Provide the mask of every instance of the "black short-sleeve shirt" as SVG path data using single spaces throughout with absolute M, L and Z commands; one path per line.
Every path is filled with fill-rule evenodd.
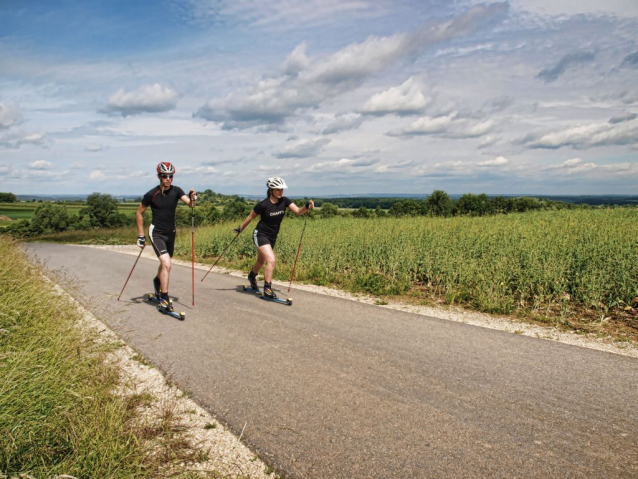
M 159 185 L 146 193 L 142 200 L 142 205 L 146 207 L 150 206 L 152 211 L 152 223 L 158 232 L 171 232 L 175 230 L 175 213 L 179 199 L 185 195 L 184 191 L 179 187 L 172 185 L 166 190 L 163 193 Z
M 256 205 L 253 210 L 256 214 L 261 215 L 261 218 L 257 226 L 257 230 L 269 236 L 277 236 L 278 233 L 287 208 L 292 202 L 289 198 L 283 197 L 276 203 L 272 203 L 269 198 L 267 198 Z

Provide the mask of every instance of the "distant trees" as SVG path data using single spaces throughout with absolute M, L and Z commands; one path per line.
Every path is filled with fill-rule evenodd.
M 395 203 L 391 206 L 388 212 L 390 216 L 398 217 L 409 216 L 418 216 L 427 214 L 426 204 L 421 201 L 410 199 L 402 200 Z
M 109 194 L 92 193 L 87 199 L 87 204 L 86 208 L 81 209 L 79 213 L 80 222 L 84 221 L 93 227 L 104 227 L 111 228 L 124 225 L 127 221 L 126 215 L 118 212 L 118 201 Z
M 13 203 L 17 201 L 17 198 L 15 194 L 6 192 L 0 192 L 0 203 Z
M 486 194 L 474 195 L 476 194 L 465 194 L 456 202 L 456 210 L 457 214 L 475 216 L 483 216 L 492 212 L 492 207 L 489 198 Z
M 226 204 L 221 215 L 224 220 L 237 219 L 243 219 L 249 214 L 252 209 L 251 205 L 248 204 L 244 201 L 236 200 Z

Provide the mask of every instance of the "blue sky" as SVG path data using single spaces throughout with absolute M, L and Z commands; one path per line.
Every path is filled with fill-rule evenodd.
M 527 194 L 638 194 L 638 3 L 634 0 L 513 0 L 505 2 L 414 0 L 294 0 L 0 1 L 0 190 L 18 194 L 79 193 L 141 194 L 156 184 L 155 165 L 168 160 L 177 166 L 176 185 L 233 194 L 262 194 L 267 177 L 283 176 L 292 195 L 403 193 L 427 194 L 438 188 L 450 193 Z

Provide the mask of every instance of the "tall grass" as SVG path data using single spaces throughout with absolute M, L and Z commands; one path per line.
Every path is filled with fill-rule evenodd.
M 528 213 L 486 217 L 424 218 L 378 218 L 370 220 L 343 218 L 309 220 L 295 276 L 297 280 L 320 284 L 330 284 L 352 291 L 379 294 L 409 294 L 426 297 L 439 296 L 449 303 L 463 303 L 485 312 L 508 313 L 518 310 L 589 308 L 604 314 L 611 308 L 631 303 L 638 294 L 638 209 L 569 210 Z M 290 277 L 304 220 L 286 218 L 283 223 L 276 248 L 277 259 L 276 278 L 284 280 Z M 232 238 L 231 223 L 198 229 L 196 240 L 197 258 L 210 260 L 220 254 Z M 250 230 L 241 235 L 220 264 L 248 271 L 256 258 Z M 190 259 L 190 234 L 178 235 L 177 254 Z
M 106 349 L 91 333 L 81 332 L 77 325 L 80 313 L 52 291 L 52 286 L 41 278 L 36 268 L 32 267 L 14 242 L 3 237 L 3 250 L 0 261 L 0 472 L 10 476 L 25 473 L 38 477 L 52 477 L 58 473 L 87 478 L 126 477 L 151 477 L 154 469 L 147 460 L 131 425 L 133 411 L 128 401 L 112 393 L 118 382 L 118 371 L 104 363 Z

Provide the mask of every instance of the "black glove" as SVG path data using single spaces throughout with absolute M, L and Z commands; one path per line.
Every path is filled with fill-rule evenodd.
M 137 246 L 141 248 L 143 248 L 145 245 L 146 239 L 144 235 L 139 235 L 137 241 Z
M 242 231 L 241 225 L 239 226 L 238 227 L 233 229 L 232 232 L 233 230 L 236 234 L 240 234 Z

